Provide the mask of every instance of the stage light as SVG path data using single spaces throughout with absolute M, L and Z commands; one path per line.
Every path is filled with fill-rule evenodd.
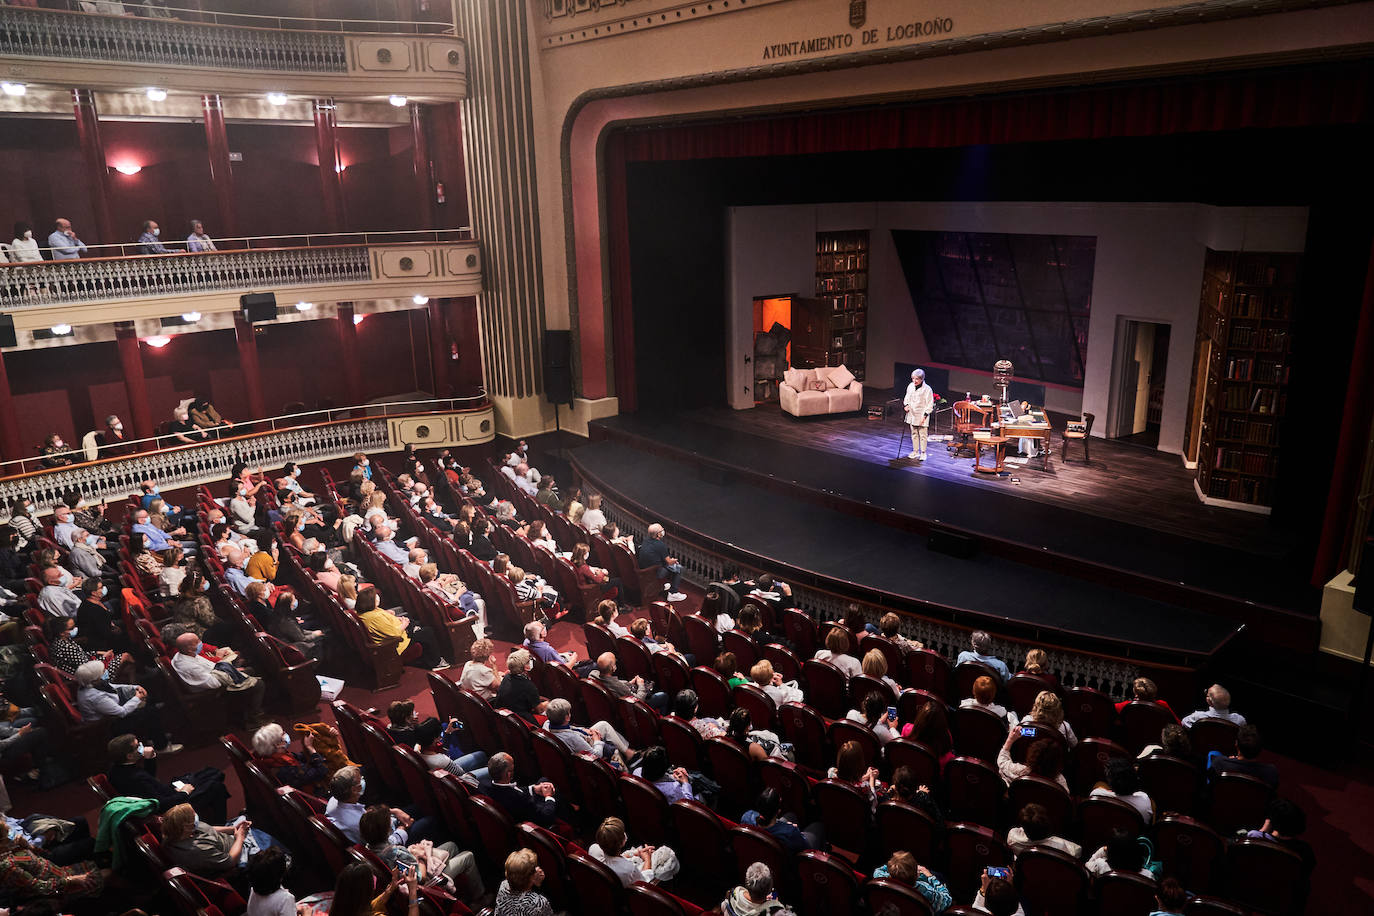
M 114 166 L 115 170 L 124 175 L 129 176 L 135 175 L 141 172 L 141 165 L 130 163 L 123 163 Z
M 5 95 L 18 97 L 26 95 L 27 91 L 26 83 L 0 82 L 0 88 Z
M 295 307 L 298 311 L 302 312 L 311 311 L 314 307 L 314 302 L 298 301 L 295 305 Z
M 51 333 L 55 336 L 68 336 L 73 333 L 73 329 L 71 325 L 63 323 L 55 325 L 50 328 Z
M 390 105 L 394 107 L 405 107 L 408 103 L 408 99 L 405 95 L 393 94 L 388 99 Z
M 417 305 L 426 305 L 429 301 L 429 297 L 425 295 L 417 293 L 412 298 L 413 303 Z
M 146 91 L 146 95 L 149 100 L 155 102 L 160 102 L 165 100 L 168 94 L 166 90 L 158 87 L 149 87 Z
M 182 320 L 188 323 L 194 323 L 199 321 L 202 316 L 200 312 L 196 311 L 191 311 L 181 315 Z
M 275 106 L 282 106 L 288 103 L 288 97 L 285 93 L 279 92 L 269 92 L 266 97 L 268 102 Z
M 366 316 L 360 314 L 356 314 L 353 318 L 353 322 L 355 326 L 361 324 Z
M 346 164 L 341 162 L 336 165 L 336 173 L 343 173 L 347 168 Z
M 161 349 L 170 343 L 171 337 L 163 335 L 151 336 L 143 340 L 149 346 L 156 349 Z

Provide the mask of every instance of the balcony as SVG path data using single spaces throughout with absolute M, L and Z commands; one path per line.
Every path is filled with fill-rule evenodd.
M 9 79 L 42 82 L 60 61 L 63 83 L 98 90 L 116 91 L 147 84 L 199 92 L 212 85 L 220 92 L 281 90 L 324 95 L 376 95 L 401 94 L 436 101 L 458 100 L 466 96 L 466 45 L 449 23 L 287 19 L 280 17 L 230 15 L 183 8 L 168 11 L 182 18 L 153 18 L 0 6 L 0 64 Z
M 287 292 L 291 301 L 355 301 L 410 298 L 415 295 L 456 297 L 476 295 L 482 287 L 480 248 L 467 229 L 437 231 L 364 233 L 218 240 L 219 252 L 131 255 L 134 245 L 91 246 L 91 258 L 6 265 L 0 268 L 0 311 L 13 317 L 17 331 L 34 331 L 58 325 L 105 324 L 193 312 L 231 312 L 239 309 L 238 296 L 251 292 Z

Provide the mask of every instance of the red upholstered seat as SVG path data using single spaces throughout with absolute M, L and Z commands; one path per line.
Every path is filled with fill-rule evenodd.
M 1265 810 L 1273 793 L 1269 785 L 1254 777 L 1237 773 L 1216 773 L 1211 780 L 1212 798 L 1207 817 L 1208 823 L 1225 837 L 1240 829 L 1254 828 L 1263 822 Z
M 627 830 L 638 844 L 663 845 L 667 840 L 668 804 L 661 791 L 646 779 L 628 774 L 621 774 L 617 783 L 623 805 Z
M 837 779 L 825 779 L 814 786 L 814 795 L 826 833 L 826 838 L 835 850 L 842 851 L 855 861 L 864 856 L 868 848 L 871 830 L 871 809 L 869 796 L 852 785 Z
M 1030 714 L 1034 702 L 1039 693 L 1046 691 L 1058 694 L 1060 692 L 1052 681 L 1042 676 L 1030 674 L 1016 674 L 1006 683 L 1006 690 L 1011 700 L 1011 704 L 1019 718 Z
M 886 916 L 932 916 L 933 912 L 931 905 L 914 887 L 891 879 L 876 878 L 868 881 L 864 886 L 864 896 L 870 913 L 880 913 Z
M 704 744 L 707 760 L 714 779 L 722 787 L 717 807 L 725 815 L 736 819 L 745 811 L 751 808 L 757 795 L 757 778 L 746 749 L 732 738 L 722 736 L 709 739 Z
M 624 887 L 619 878 L 607 866 L 587 855 L 576 851 L 569 851 L 564 860 L 569 883 L 582 912 L 611 914 L 621 912 L 625 898 Z
M 1303 911 L 1305 903 L 1302 889 L 1305 885 L 1302 861 L 1298 855 L 1271 841 L 1243 839 L 1228 842 L 1226 854 L 1227 898 L 1235 902 L 1263 913 L 1293 916 Z
M 951 726 L 954 733 L 956 753 L 962 756 L 977 758 L 995 764 L 999 752 L 1006 740 L 1008 732 L 1008 724 L 1006 720 L 987 710 L 977 707 L 960 707 L 953 712 Z
M 1145 824 L 1138 810 L 1132 805 L 1118 798 L 1102 796 L 1090 796 L 1082 799 L 1078 805 L 1081 844 L 1085 850 L 1094 851 L 1105 845 L 1115 831 L 1120 830 L 1128 832 L 1132 837 L 1145 835 Z
M 805 850 L 797 854 L 796 861 L 802 891 L 798 902 L 801 916 L 854 916 L 859 910 L 861 877 L 843 857 L 812 850 Z
M 709 667 L 697 666 L 691 670 L 691 687 L 697 692 L 699 700 L 699 714 L 714 717 L 727 717 L 734 707 L 732 692 L 726 680 L 720 673 Z
M 734 873 L 735 860 L 731 848 L 728 827 L 710 808 L 698 801 L 678 800 L 668 807 L 673 832 L 677 839 L 676 849 L 682 866 L 682 873 L 678 880 L 702 891 L 709 899 L 720 899 L 735 882 Z
M 1114 703 L 1110 697 L 1092 688 L 1076 687 L 1065 691 L 1063 704 L 1066 718 L 1079 738 L 1092 737 L 1110 738 L 1113 734 L 1116 717 Z
M 1086 795 L 1098 781 L 1102 781 L 1105 776 L 1105 766 L 1108 760 L 1115 758 L 1126 758 L 1130 756 L 1126 749 L 1112 741 L 1104 738 L 1083 738 L 1072 751 L 1074 780 L 1072 784 L 1077 794 Z
M 905 658 L 906 673 L 905 686 L 925 690 L 939 697 L 947 697 L 950 685 L 951 670 L 948 661 L 939 653 L 926 649 L 909 651 Z
M 947 816 L 954 819 L 990 826 L 998 824 L 997 816 L 1005 786 L 996 768 L 991 764 L 975 758 L 957 757 L 947 763 L 944 772 L 944 776 L 949 808 Z
M 1223 863 L 1224 841 L 1218 833 L 1202 823 L 1185 816 L 1164 816 L 1155 823 L 1155 853 L 1165 866 L 1166 873 L 1178 879 L 1189 891 L 1205 893 L 1218 886 Z
M 806 693 L 807 702 L 823 715 L 829 718 L 841 718 L 849 708 L 848 695 L 848 677 L 829 661 L 810 659 L 803 663 L 803 671 L 807 686 Z
M 1008 787 L 1007 796 L 1009 811 L 1018 812 L 1026 805 L 1033 803 L 1044 806 L 1055 826 L 1055 835 L 1063 835 L 1073 820 L 1074 808 L 1072 796 L 1055 781 L 1034 775 L 1026 775 L 1014 779 Z
M 783 705 L 778 711 L 782 738 L 794 746 L 798 763 L 816 773 L 824 773 L 830 764 L 827 749 L 827 724 L 823 716 L 808 704 L 792 702 Z
M 878 859 L 885 860 L 891 853 L 901 850 L 909 851 L 921 864 L 935 862 L 943 827 L 923 810 L 901 800 L 889 800 L 879 803 L 876 814 L 876 822 L 878 838 Z
M 1173 813 L 1191 816 L 1194 812 L 1197 794 L 1201 779 L 1197 766 L 1190 761 L 1168 755 L 1156 753 L 1138 760 L 1137 770 L 1141 787 L 1155 804 L 1157 814 Z
M 1017 882 L 1027 916 L 1077 916 L 1084 911 L 1091 879 L 1084 866 L 1071 857 L 1057 850 L 1041 847 L 1033 847 L 1021 852 L 1016 861 Z
M 1099 913 L 1120 914 L 1124 916 L 1146 916 L 1155 910 L 1157 883 L 1137 873 L 1114 871 L 1097 878 L 1094 889 L 1098 900 Z

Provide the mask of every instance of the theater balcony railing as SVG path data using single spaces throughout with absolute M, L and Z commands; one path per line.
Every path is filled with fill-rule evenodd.
M 74 464 L 46 469 L 41 458 L 27 458 L 0 463 L 0 501 L 7 505 L 16 497 L 31 498 L 36 513 L 45 513 L 74 489 L 88 504 L 121 499 L 138 492 L 141 481 L 156 480 L 163 490 L 225 481 L 238 461 L 277 477 L 286 462 L 308 463 L 346 458 L 359 452 L 373 454 L 403 449 L 408 444 L 424 449 L 455 448 L 492 442 L 495 435 L 494 410 L 483 394 L 474 397 L 385 403 L 312 411 L 237 423 L 219 438 L 202 444 L 180 444 L 167 435 L 121 444 L 128 454 L 91 460 L 80 450 L 60 455 Z
M 0 65 L 9 81 L 51 82 L 53 73 L 60 70 L 62 84 L 116 92 L 143 85 L 196 92 L 258 92 L 279 91 L 330 96 L 401 94 L 434 101 L 457 100 L 466 97 L 467 45 L 453 32 L 451 4 L 437 1 L 434 6 L 450 11 L 448 22 L 420 22 L 289 18 L 218 13 L 189 8 L 161 7 L 171 18 L 132 15 L 135 4 L 103 4 L 100 9 L 125 8 L 124 15 L 0 5 Z
M 74 260 L 49 260 L 0 266 L 0 311 L 13 317 L 17 331 L 34 331 L 58 324 L 81 325 L 164 317 L 194 311 L 204 313 L 236 311 L 243 293 L 274 292 L 283 305 L 300 300 L 316 302 L 407 299 L 416 295 L 454 297 L 477 295 L 482 285 L 481 251 L 468 229 L 264 237 L 218 240 L 216 252 L 136 255 L 137 245 L 89 246 L 90 257 Z

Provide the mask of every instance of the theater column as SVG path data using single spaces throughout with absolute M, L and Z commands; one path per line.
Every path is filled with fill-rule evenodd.
M 224 113 L 221 97 L 216 94 L 206 94 L 201 97 L 212 184 L 215 192 L 219 219 L 218 224 L 207 230 L 221 237 L 233 237 L 238 235 L 236 207 L 233 188 L 233 179 Z
M 267 417 L 264 403 L 254 325 L 240 312 L 235 312 L 235 329 L 239 355 L 240 368 L 243 376 L 250 413 L 255 420 Z
M 114 230 L 109 203 L 108 170 L 99 131 L 99 120 L 93 91 L 85 89 L 71 89 L 79 144 L 82 152 L 91 204 L 96 224 L 94 228 L 101 243 L 113 243 L 121 236 Z M 75 226 L 78 236 L 81 236 L 81 226 Z
M 129 415 L 134 437 L 138 439 L 148 438 L 154 435 L 138 334 L 133 325 L 120 322 L 116 327 L 117 347 L 129 405 Z
M 354 305 L 350 302 L 339 302 L 337 306 L 337 319 L 342 367 L 347 399 L 347 403 L 351 406 L 360 404 L 362 399 L 361 368 L 359 364 Z
M 2 352 L 0 352 L 0 455 L 6 460 L 14 460 L 25 456 L 29 451 L 22 444 L 14 403 Z
M 527 38 L 531 30 L 527 3 L 504 0 L 466 0 L 458 5 L 459 31 L 469 43 L 469 93 L 462 104 L 462 139 L 472 227 L 482 247 L 484 288 L 478 299 L 483 367 L 487 392 L 494 404 L 498 431 L 510 435 L 524 435 L 553 428 L 553 409 L 542 399 L 541 336 L 545 327 L 543 277 L 539 243 L 540 233 L 533 130 L 531 72 Z
M 446 305 L 449 300 L 435 297 L 427 303 L 429 337 L 435 398 L 445 397 L 450 387 L 448 375 L 448 363 L 450 359 L 450 349 L 446 318 Z
M 414 186 L 418 202 L 418 228 L 430 229 L 434 227 L 429 150 L 427 136 L 427 107 L 419 103 L 411 102 L 409 108 L 413 144 L 412 151 L 412 166 Z
M 326 222 L 331 232 L 344 232 L 345 214 L 340 165 L 338 152 L 335 104 L 333 99 L 316 99 L 313 104 L 313 110 L 317 151 L 322 191 L 322 204 Z

